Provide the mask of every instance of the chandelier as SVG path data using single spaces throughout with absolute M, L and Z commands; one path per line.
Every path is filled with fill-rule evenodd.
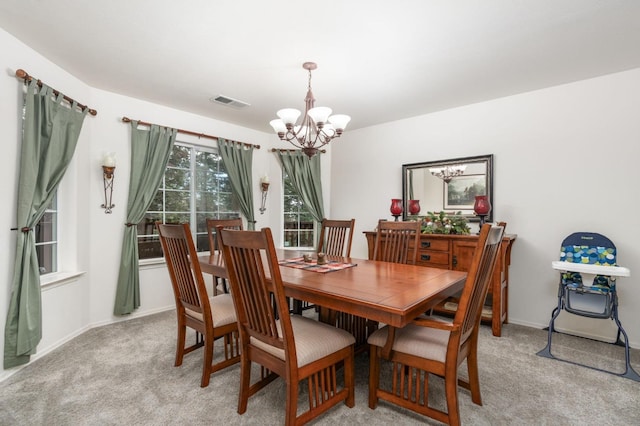
M 311 87 L 311 71 L 317 69 L 317 64 L 312 62 L 305 62 L 302 67 L 308 71 L 308 90 L 305 99 L 305 109 L 301 124 L 295 124 L 302 112 L 296 109 L 290 108 L 281 109 L 277 113 L 279 119 L 274 119 L 270 123 L 280 139 L 287 141 L 303 151 L 308 157 L 312 157 L 318 152 L 319 148 L 327 144 L 336 137 L 340 137 L 351 118 L 350 116 L 341 114 L 331 115 L 332 111 L 329 107 L 314 107 L 315 101 Z
M 445 182 L 448 183 L 455 177 L 462 175 L 466 169 L 466 165 L 453 165 L 449 166 L 432 168 L 429 168 L 430 173 L 435 176 L 441 179 Z

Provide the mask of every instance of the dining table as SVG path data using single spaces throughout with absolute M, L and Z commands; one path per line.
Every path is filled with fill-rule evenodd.
M 409 264 L 403 264 L 348 257 L 326 256 L 330 268 L 319 268 L 314 258 L 306 268 L 300 251 L 276 249 L 285 295 L 295 300 L 303 300 L 321 307 L 320 320 L 328 317 L 331 310 L 344 312 L 389 325 L 388 339 L 383 352 L 390 353 L 396 329 L 404 327 L 418 316 L 425 313 L 442 301 L 462 290 L 468 273 L 464 272 Z M 226 279 L 227 274 L 221 254 L 217 251 L 212 254 L 199 256 L 199 262 L 202 272 Z

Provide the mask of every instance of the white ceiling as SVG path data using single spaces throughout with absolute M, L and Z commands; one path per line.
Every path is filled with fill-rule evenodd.
M 578 80 L 640 67 L 640 0 L 327 0 L 320 2 L 293 0 L 188 0 L 120 0 L 98 1 L 76 0 L 0 0 L 0 26 L 62 68 L 93 87 L 269 132 L 276 110 L 286 107 L 303 108 L 308 76 L 301 63 L 314 60 L 318 65 L 311 82 L 318 106 L 331 106 L 335 113 L 351 114 L 353 129 Z M 250 103 L 250 108 L 234 109 L 211 103 L 208 98 L 221 94 Z M 27 69 L 46 82 L 48 77 Z

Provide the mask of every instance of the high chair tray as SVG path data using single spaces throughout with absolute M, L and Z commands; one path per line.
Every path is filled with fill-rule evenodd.
M 599 275 L 623 277 L 630 277 L 630 271 L 628 268 L 617 266 L 611 266 L 588 264 L 577 263 L 562 261 L 552 261 L 552 268 L 556 270 L 584 273 Z

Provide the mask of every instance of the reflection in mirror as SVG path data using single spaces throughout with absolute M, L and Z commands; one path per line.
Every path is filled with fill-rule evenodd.
M 476 196 L 486 195 L 490 203 L 493 204 L 493 187 L 492 183 L 493 167 L 493 155 L 488 155 L 419 163 L 406 164 L 402 165 L 403 173 L 403 219 L 406 220 L 409 215 L 409 200 L 418 200 L 421 209 L 417 216 L 424 215 L 427 211 L 434 212 L 444 211 L 449 212 L 460 212 L 471 221 L 478 221 L 479 219 L 474 212 L 474 204 Z M 493 208 L 484 219 L 489 222 L 493 220 Z

